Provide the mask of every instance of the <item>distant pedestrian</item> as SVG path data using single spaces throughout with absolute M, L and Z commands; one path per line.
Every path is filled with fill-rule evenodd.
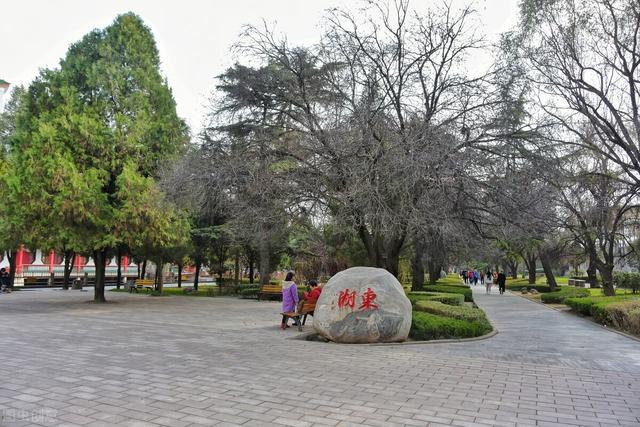
M 9 273 L 7 272 L 6 268 L 0 268 L 0 292 L 4 292 L 6 293 L 11 292 L 10 279 Z
M 467 272 L 468 271 L 465 270 L 461 271 L 461 277 L 462 277 L 465 284 L 466 285 L 468 285 L 468 279 Z
M 480 273 L 480 282 L 481 284 L 485 284 L 485 276 L 484 271 L 481 270 Z
M 504 294 L 506 287 L 506 276 L 502 270 L 498 275 L 497 279 L 497 283 L 499 288 L 499 291 L 501 295 Z
M 476 269 L 473 274 L 474 286 L 476 286 L 479 280 L 479 273 Z
M 489 271 L 488 274 L 485 275 L 485 279 L 484 281 L 486 289 L 486 294 L 490 294 L 493 283 L 493 278 L 491 273 Z
M 470 286 L 473 285 L 474 272 L 471 269 L 468 273 L 469 284 Z

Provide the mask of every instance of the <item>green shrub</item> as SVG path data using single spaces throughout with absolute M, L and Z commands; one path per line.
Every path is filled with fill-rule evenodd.
M 562 286 L 559 291 L 542 294 L 541 297 L 542 302 L 549 304 L 550 303 L 554 303 L 559 304 L 563 303 L 566 298 L 580 298 L 589 297 L 590 293 L 588 289 Z
M 464 304 L 464 295 L 460 294 L 450 293 L 428 292 L 411 292 L 407 294 L 407 296 L 413 305 L 418 301 L 426 300 L 427 301 L 437 301 L 445 304 L 452 305 L 460 306 Z
M 606 307 L 614 303 L 638 300 L 638 297 L 634 295 L 628 294 L 629 295 L 607 296 L 599 296 L 583 298 L 566 298 L 564 302 L 574 311 L 583 315 L 592 316 L 595 321 L 602 324 L 612 324 L 612 319 L 610 319 Z
M 245 287 L 239 291 L 239 294 L 240 298 L 257 298 L 260 288 L 261 287 Z
M 433 286 L 426 286 L 424 290 L 428 292 L 432 292 L 453 293 L 460 294 L 464 296 L 464 301 L 469 302 L 473 302 L 472 290 L 468 287 L 463 285 L 464 286 L 439 285 Z
M 613 326 L 619 328 L 636 335 L 640 335 L 640 301 L 636 300 L 628 301 L 613 303 L 605 306 L 606 316 Z
M 484 312 L 480 309 L 467 306 L 455 306 L 449 305 L 436 301 L 431 301 L 424 300 L 420 301 L 417 301 L 414 307 L 416 311 L 425 312 L 441 316 L 453 318 L 461 320 L 472 321 L 487 321 L 487 319 Z
M 491 325 L 486 321 L 469 321 L 439 316 L 434 314 L 414 310 L 410 335 L 413 339 L 422 340 L 444 339 L 451 338 L 469 338 L 484 335 L 492 330 Z
M 619 288 L 627 289 L 631 289 L 634 294 L 640 290 L 640 273 L 624 273 L 616 272 L 613 276 L 614 285 Z
M 524 288 L 529 289 L 534 289 L 541 293 L 548 293 L 552 291 L 548 285 L 532 285 L 527 283 L 517 282 L 515 283 L 506 283 L 506 289 L 514 291 L 519 291 Z

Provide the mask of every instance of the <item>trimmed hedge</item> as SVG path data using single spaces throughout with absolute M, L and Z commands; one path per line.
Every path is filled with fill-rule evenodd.
M 439 316 L 434 314 L 414 310 L 410 334 L 413 339 L 420 340 L 446 339 L 449 338 L 468 338 L 480 336 L 490 332 L 492 329 L 491 325 L 485 321 L 469 321 Z
M 559 291 L 541 294 L 541 298 L 542 302 L 547 303 L 554 303 L 559 304 L 563 303 L 566 298 L 580 298 L 589 297 L 590 293 L 588 289 L 562 286 Z
M 592 316 L 597 323 L 606 324 L 613 324 L 606 309 L 610 304 L 621 302 L 638 300 L 638 297 L 633 295 L 620 295 L 618 296 L 602 296 L 582 298 L 566 298 L 564 302 L 574 311 L 583 315 Z
M 456 293 L 463 295 L 466 302 L 473 302 L 472 290 L 468 286 L 462 285 L 463 286 L 443 285 L 436 285 L 434 286 L 426 286 L 424 290 L 428 292 Z
M 249 288 L 244 288 L 239 291 L 239 294 L 240 298 L 257 298 L 259 293 L 260 287 L 247 287 Z
M 411 292 L 406 295 L 414 306 L 417 301 L 437 301 L 449 305 L 460 306 L 464 304 L 464 295 L 460 294 L 452 293 L 426 292 Z
M 640 300 L 633 300 L 631 301 L 619 302 L 606 305 L 604 309 L 606 313 L 607 318 L 613 326 L 636 335 L 640 335 Z
M 480 309 L 467 306 L 455 306 L 449 305 L 436 301 L 427 301 L 423 300 L 421 301 L 417 301 L 415 305 L 415 310 L 418 311 L 425 312 L 441 316 L 468 321 L 487 321 L 487 319 L 484 312 Z
M 552 291 L 548 285 L 533 285 L 525 283 L 506 283 L 506 289 L 514 291 L 519 291 L 524 288 L 529 289 L 534 289 L 541 293 L 548 293 Z

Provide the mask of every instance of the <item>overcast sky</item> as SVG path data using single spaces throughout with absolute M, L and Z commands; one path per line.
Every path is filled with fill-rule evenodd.
M 260 23 L 263 18 L 269 22 L 275 22 L 279 31 L 285 33 L 292 44 L 310 44 L 318 40 L 320 20 L 325 9 L 337 6 L 351 7 L 363 4 L 355 0 L 228 0 L 224 1 L 198 0 L 167 1 L 159 0 L 107 0 L 97 1 L 75 0 L 7 0 L 2 2 L 0 13 L 0 78 L 15 84 L 27 85 L 37 75 L 39 68 L 57 66 L 60 58 L 64 56 L 69 45 L 93 29 L 108 26 L 118 14 L 130 11 L 137 13 L 153 31 L 159 49 L 163 72 L 173 90 L 180 116 L 185 118 L 195 132 L 200 128 L 206 109 L 207 99 L 215 84 L 214 78 L 235 60 L 229 53 L 230 46 L 236 41 L 242 25 Z M 494 35 L 512 28 L 517 20 L 517 0 L 475 0 L 476 5 L 487 34 Z M 421 8 L 438 0 L 412 0 L 412 7 Z M 466 0 L 452 0 L 455 6 L 466 4 Z

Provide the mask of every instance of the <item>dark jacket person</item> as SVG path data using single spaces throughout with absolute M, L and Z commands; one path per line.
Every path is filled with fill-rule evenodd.
M 497 280 L 497 282 L 499 289 L 500 294 L 503 294 L 505 292 L 506 284 L 506 277 L 505 273 L 501 271 L 498 275 Z

